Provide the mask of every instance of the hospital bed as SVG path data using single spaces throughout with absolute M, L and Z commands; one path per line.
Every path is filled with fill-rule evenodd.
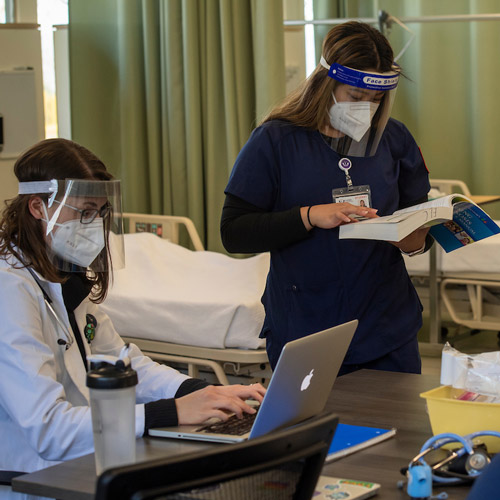
M 453 342 L 478 330 L 500 331 L 500 234 L 446 254 L 439 245 L 435 244 L 429 253 L 418 256 L 405 258 L 407 269 L 423 303 L 429 307 L 430 334 L 429 347 L 442 349 L 443 335 L 455 328 L 456 334 L 448 339 Z M 478 197 L 472 196 L 466 184 L 458 180 L 435 179 L 431 181 L 432 190 L 438 190 L 439 195 L 461 192 L 478 203 L 500 200 L 500 197 Z
M 220 384 L 229 384 L 228 376 L 245 377 L 264 382 L 271 376 L 264 341 L 258 337 L 265 317 L 261 300 L 269 267 L 269 253 L 241 259 L 233 258 L 220 253 L 205 251 L 193 222 L 185 217 L 124 213 L 124 220 L 126 231 L 124 238 L 126 267 L 115 271 L 112 285 L 102 307 L 112 320 L 116 329 L 125 341 L 136 343 L 146 355 L 156 360 L 187 366 L 188 375 L 197 377 L 202 366 L 212 370 Z M 188 236 L 186 246 L 180 245 L 184 234 Z
M 500 331 L 500 235 L 496 235 L 463 248 L 447 254 L 440 248 L 436 248 L 436 279 L 438 286 L 439 299 L 441 303 L 440 313 L 454 324 L 463 326 L 473 330 L 489 330 Z M 429 258 L 426 254 L 412 258 L 404 257 L 408 271 L 422 298 L 426 301 L 430 302 L 430 294 L 428 290 L 430 278 L 429 265 Z

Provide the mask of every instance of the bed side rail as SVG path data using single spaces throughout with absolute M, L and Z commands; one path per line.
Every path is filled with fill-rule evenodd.
M 500 282 L 487 280 L 475 279 L 446 278 L 441 281 L 441 296 L 445 306 L 453 321 L 457 324 L 473 329 L 500 331 Z M 465 287 L 467 294 L 465 298 L 454 297 L 453 292 L 456 287 Z
M 128 223 L 128 233 L 145 232 L 151 232 L 174 243 L 179 244 L 179 229 L 182 225 L 185 227 L 195 250 L 198 251 L 203 251 L 204 247 L 195 226 L 191 219 L 181 216 L 144 214 L 124 212 L 123 217 Z
M 435 188 L 442 192 L 446 194 L 451 194 L 458 191 L 469 197 L 472 195 L 467 185 L 464 181 L 456 179 L 433 179 L 429 179 L 431 188 Z

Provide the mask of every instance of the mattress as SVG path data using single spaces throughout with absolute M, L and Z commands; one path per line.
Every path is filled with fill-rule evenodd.
M 119 335 L 203 347 L 257 349 L 264 346 L 265 341 L 258 338 L 264 319 L 264 311 L 261 300 L 269 267 L 269 253 L 243 259 L 233 258 L 220 253 L 205 251 L 192 251 L 150 233 L 124 234 L 126 268 L 114 271 L 114 279 L 102 308 L 111 318 Z

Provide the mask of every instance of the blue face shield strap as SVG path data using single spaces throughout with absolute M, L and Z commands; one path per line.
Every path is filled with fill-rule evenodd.
M 397 87 L 399 76 L 398 65 L 393 65 L 394 71 L 383 73 L 372 73 L 361 71 L 334 63 L 330 66 L 322 55 L 319 63 L 328 70 L 328 76 L 341 83 L 360 88 L 379 91 L 385 91 L 394 89 Z

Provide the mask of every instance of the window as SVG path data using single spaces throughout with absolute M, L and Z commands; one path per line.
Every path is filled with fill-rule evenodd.
M 302 22 L 298 25 L 285 25 L 285 55 L 286 77 L 286 92 L 289 93 L 295 88 L 313 71 L 317 64 L 315 50 L 315 30 L 312 24 L 303 24 L 304 20 L 309 21 L 314 19 L 313 0 L 283 0 L 284 21 L 297 21 Z
M 305 52 L 306 76 L 309 76 L 314 70 L 317 64 L 315 50 L 314 27 L 311 23 L 305 26 Z M 304 0 L 304 20 L 309 21 L 314 19 L 313 4 L 313 0 Z
M 42 56 L 44 95 L 45 127 L 45 132 L 46 138 L 58 137 L 55 77 L 54 52 L 54 30 L 53 26 L 60 25 L 66 25 L 68 22 L 68 0 L 38 0 L 37 5 L 37 16 L 41 29 Z

